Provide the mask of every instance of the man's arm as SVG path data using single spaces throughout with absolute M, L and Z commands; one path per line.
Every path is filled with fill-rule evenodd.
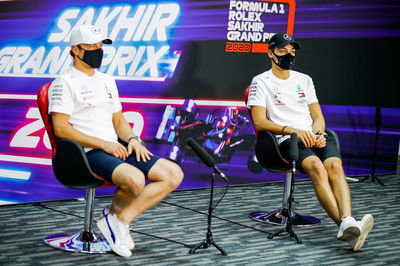
M 137 138 L 132 138 L 135 137 L 131 127 L 124 117 L 121 111 L 119 111 L 113 114 L 113 122 L 114 128 L 119 138 L 127 143 L 128 143 L 127 151 L 129 155 L 134 151 L 136 156 L 137 161 L 141 160 L 145 162 L 151 158 L 149 157 L 153 154 L 147 150 L 147 148 L 143 146 Z
M 277 124 L 266 118 L 267 111 L 265 107 L 261 106 L 251 106 L 250 112 L 254 127 L 256 131 L 268 131 L 274 134 L 280 135 L 282 132 L 283 126 Z M 283 131 L 287 132 L 286 127 Z
M 278 135 L 288 135 L 292 133 L 296 133 L 299 140 L 303 142 L 306 147 L 311 147 L 315 145 L 316 136 L 311 132 L 298 129 L 289 127 L 284 125 L 279 125 L 267 119 L 266 115 L 267 111 L 265 107 L 259 106 L 251 106 L 251 115 L 256 132 L 257 131 L 268 131 Z
M 325 121 L 322 112 L 321 108 L 318 102 L 314 102 L 316 103 L 309 104 L 309 108 L 311 116 L 313 120 L 313 126 L 312 124 L 313 132 L 315 133 L 320 132 L 318 133 L 322 133 L 318 135 L 317 136 L 314 147 L 320 148 L 325 147 L 326 143 L 326 138 L 322 135 L 324 133 L 325 129 Z
M 309 107 L 310 113 L 313 120 L 313 127 L 312 125 L 313 131 L 314 133 L 319 131 L 319 132 L 323 133 L 325 130 L 325 121 L 322 112 L 321 108 L 318 102 L 316 102 L 309 105 Z
M 124 146 L 119 143 L 112 142 L 103 140 L 98 138 L 86 135 L 74 128 L 69 122 L 70 115 L 65 114 L 61 113 L 52 112 L 51 114 L 55 135 L 59 138 L 65 138 L 77 141 L 81 146 L 97 149 L 100 149 L 114 156 L 122 159 L 126 158 L 128 154 Z

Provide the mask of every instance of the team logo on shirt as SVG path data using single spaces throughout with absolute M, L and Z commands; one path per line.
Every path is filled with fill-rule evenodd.
M 90 108 L 94 106 L 92 103 L 94 96 L 93 97 L 93 92 L 86 83 L 83 83 L 80 88 L 80 91 L 79 91 L 83 101 L 86 102 L 87 106 L 87 108 Z
M 51 100 L 49 103 L 50 105 L 55 106 L 61 106 L 62 101 L 62 97 L 64 93 L 64 91 L 63 84 L 55 84 L 52 91 L 51 92 L 50 96 Z
M 107 97 L 107 100 L 108 104 L 112 105 L 113 103 L 113 99 L 112 99 L 113 97 L 111 89 L 110 89 L 106 83 L 104 83 L 104 86 Z
M 249 94 L 248 95 L 248 99 L 257 99 L 255 98 L 257 94 L 257 86 L 258 86 L 256 82 L 252 82 L 250 86 Z
M 285 105 L 285 104 L 282 100 L 282 94 L 279 89 L 280 88 L 274 87 L 272 88 L 273 98 L 276 106 L 277 105 Z
M 306 102 L 306 95 L 304 91 L 298 83 L 297 85 L 297 89 L 298 101 L 299 103 L 303 103 Z

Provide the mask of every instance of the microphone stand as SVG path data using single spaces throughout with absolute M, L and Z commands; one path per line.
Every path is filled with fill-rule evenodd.
M 298 244 L 302 244 L 302 240 L 297 236 L 293 230 L 292 217 L 291 219 L 292 208 L 294 185 L 294 178 L 296 170 L 296 160 L 292 160 L 292 170 L 291 168 L 290 178 L 287 178 L 288 184 L 285 185 L 289 188 L 289 194 L 284 196 L 288 198 L 284 201 L 283 207 L 281 210 L 281 215 L 285 216 L 286 222 L 285 220 L 286 224 L 285 227 L 281 230 L 275 233 L 269 233 L 268 238 L 269 239 L 271 239 L 276 236 L 282 234 L 280 233 L 286 232 L 292 237 L 295 239 Z
M 208 212 L 208 217 L 207 221 L 208 223 L 207 230 L 206 239 L 201 242 L 190 249 L 189 252 L 190 254 L 194 254 L 197 249 L 205 249 L 211 246 L 212 245 L 220 251 L 222 255 L 227 256 L 228 254 L 227 252 L 215 243 L 211 230 L 211 224 L 212 212 L 214 208 L 212 205 L 213 201 L 213 193 L 214 189 L 215 173 L 216 175 L 215 169 L 212 175 L 211 182 L 210 198 Z

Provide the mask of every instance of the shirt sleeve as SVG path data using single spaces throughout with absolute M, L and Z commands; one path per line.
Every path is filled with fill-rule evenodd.
M 307 103 L 308 105 L 313 103 L 318 102 L 318 97 L 317 99 L 315 88 L 312 80 L 311 77 L 308 76 L 308 80 L 307 93 Z
M 248 97 L 247 106 L 249 109 L 251 105 L 252 106 L 259 106 L 266 107 L 266 99 L 264 87 L 264 83 L 260 80 L 256 78 L 254 78 L 251 83 Z
M 54 80 L 51 85 L 49 89 L 48 97 L 49 101 L 49 107 L 48 112 L 49 114 L 53 112 L 62 113 L 72 115 L 73 110 L 74 106 L 73 94 L 68 84 L 62 79 L 58 78 L 58 79 Z
M 113 102 L 113 113 L 114 113 L 118 112 L 122 110 L 122 106 L 119 97 L 119 95 L 116 83 L 114 79 L 112 79 L 112 84 Z

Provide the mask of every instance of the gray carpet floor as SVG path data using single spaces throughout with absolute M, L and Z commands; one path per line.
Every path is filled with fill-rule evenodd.
M 252 211 L 274 209 L 281 205 L 283 183 L 273 183 L 230 187 L 225 197 L 216 208 L 212 220 L 212 232 L 216 243 L 227 252 L 229 256 L 222 256 L 214 246 L 198 250 L 193 254 L 189 254 L 189 246 L 200 242 L 206 238 L 207 226 L 207 214 L 210 189 L 176 191 L 169 195 L 165 200 L 143 214 L 131 226 L 131 232 L 136 244 L 132 257 L 128 258 L 119 257 L 113 253 L 99 254 L 87 254 L 66 252 L 46 246 L 42 240 L 46 236 L 58 233 L 76 233 L 83 227 L 84 203 L 82 199 L 0 206 L 0 265 L 275 265 L 400 265 L 400 175 L 380 176 L 385 186 L 368 181 L 350 183 L 353 201 L 353 215 L 359 219 L 368 212 L 375 216 L 375 225 L 362 250 L 358 252 L 352 252 L 346 242 L 336 240 L 337 227 L 323 211 L 316 198 L 309 180 L 296 182 L 294 209 L 299 213 L 318 217 L 322 221 L 321 225 L 305 228 L 293 228 L 304 244 L 298 244 L 287 235 L 278 236 L 271 240 L 267 239 L 268 232 L 275 232 L 279 227 L 253 221 L 248 218 L 248 213 Z M 111 202 L 111 197 L 96 198 L 94 221 L 99 218 L 102 207 Z M 214 201 L 218 200 L 224 192 L 224 188 L 215 189 Z

